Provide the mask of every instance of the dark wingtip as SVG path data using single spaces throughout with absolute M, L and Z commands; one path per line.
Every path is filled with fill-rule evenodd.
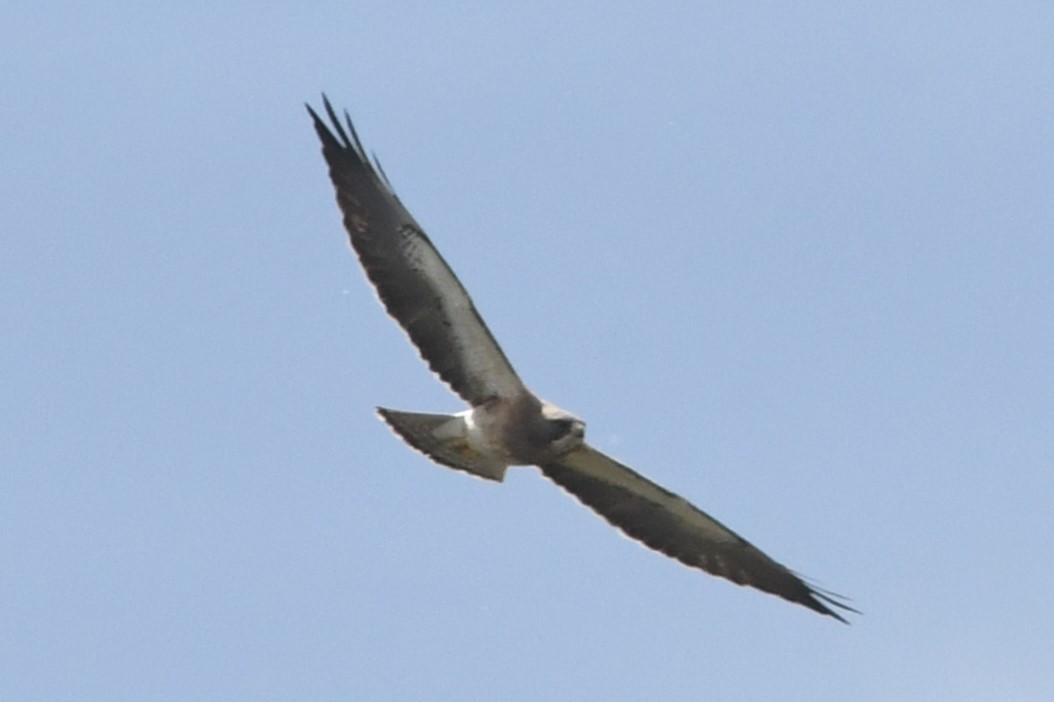
M 306 102 L 305 101 L 304 106 L 316 125 L 316 127 L 325 125 L 318 114 L 313 108 L 310 103 Z M 321 93 L 323 104 L 328 106 L 329 102 L 325 92 Z
M 860 611 L 845 603 L 846 597 L 811 585 L 809 601 L 805 605 L 822 614 L 828 615 L 847 625 L 851 622 L 831 607 L 858 615 L 863 615 Z
M 355 150 L 361 159 L 362 148 L 358 137 L 345 111 L 345 119 L 348 129 L 346 131 L 326 94 L 322 93 L 322 100 L 324 112 L 328 118 L 329 124 L 314 110 L 310 104 L 305 103 L 306 108 L 313 121 L 316 132 L 324 143 L 333 145 L 340 149 Z M 354 138 L 349 138 L 349 133 Z
M 376 171 L 390 191 L 394 192 L 394 189 L 375 151 L 372 155 L 373 163 Z

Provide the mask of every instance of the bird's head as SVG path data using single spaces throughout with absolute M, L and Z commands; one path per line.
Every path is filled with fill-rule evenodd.
M 548 446 L 555 454 L 562 455 L 579 446 L 584 442 L 585 428 L 585 422 L 573 414 L 548 403 L 542 403 L 542 415 L 545 422 L 546 438 Z

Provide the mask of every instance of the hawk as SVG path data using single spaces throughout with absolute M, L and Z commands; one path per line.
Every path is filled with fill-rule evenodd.
M 502 481 L 508 466 L 535 465 L 547 477 L 630 537 L 686 565 L 783 598 L 846 623 L 838 610 L 856 612 L 836 595 L 812 585 L 691 503 L 587 444 L 584 420 L 539 398 L 527 388 L 492 335 L 459 279 L 397 196 L 375 157 L 371 163 L 346 111 L 343 123 L 323 94 L 328 125 L 310 105 L 306 106 L 318 135 L 350 243 L 385 309 L 404 329 L 426 363 L 470 408 L 455 414 L 419 413 L 377 407 L 378 416 L 405 442 L 439 464 L 491 481 Z

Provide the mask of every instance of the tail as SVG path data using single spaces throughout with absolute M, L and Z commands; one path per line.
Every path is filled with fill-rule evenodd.
M 404 412 L 378 407 L 377 413 L 387 425 L 410 446 L 442 465 L 467 472 L 479 477 L 500 482 L 504 477 L 506 465 L 482 455 L 469 445 L 464 417 L 457 415 Z

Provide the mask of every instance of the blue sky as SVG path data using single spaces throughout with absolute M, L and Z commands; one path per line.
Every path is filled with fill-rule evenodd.
M 188 4 L 40 4 L 13 6 L 0 26 L 0 227 L 3 233 L 0 368 L 0 698 L 24 700 L 458 699 L 1051 700 L 1054 423 L 1054 8 L 1042 3 L 725 4 L 446 3 Z M 462 278 L 514 365 L 538 393 L 586 418 L 591 442 L 691 500 L 785 563 L 851 599 L 865 613 L 848 628 L 804 609 L 681 567 L 628 541 L 527 467 L 495 486 L 434 466 L 396 441 L 372 413 L 375 404 L 436 412 L 460 409 L 378 306 L 347 246 L 305 103 L 324 92 L 350 112 L 406 203 Z

